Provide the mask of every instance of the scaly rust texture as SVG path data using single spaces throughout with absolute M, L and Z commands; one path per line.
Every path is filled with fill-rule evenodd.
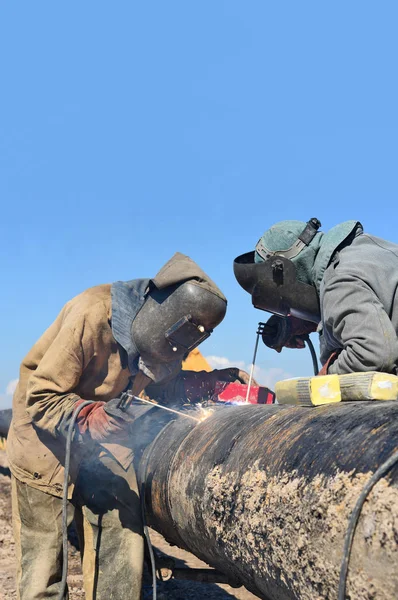
M 203 422 L 190 428 L 178 420 L 168 424 L 154 442 L 146 448 L 143 459 L 147 465 L 146 502 L 149 522 L 172 542 L 189 550 L 208 563 L 238 580 L 259 597 L 270 600 L 335 600 L 344 541 L 350 513 L 365 483 L 376 469 L 395 451 L 398 439 L 398 402 L 335 404 L 317 408 L 265 406 L 224 407 Z M 376 485 L 365 504 L 355 536 L 347 586 L 347 598 L 358 600 L 385 600 L 398 597 L 398 507 L 397 468 Z
M 280 580 L 298 599 L 307 600 L 336 598 L 342 551 L 342 543 L 351 511 L 369 474 L 339 473 L 332 477 L 318 476 L 309 482 L 295 472 L 271 476 L 257 463 L 238 480 L 235 473 L 223 473 L 222 467 L 217 466 L 207 475 L 202 504 L 204 519 L 209 535 L 217 545 L 222 545 L 226 557 L 235 564 L 242 565 L 243 571 L 248 566 L 267 580 Z M 398 577 L 391 576 L 398 563 L 398 489 L 391 487 L 385 478 L 375 486 L 365 505 L 355 536 L 347 588 L 348 596 L 360 600 L 387 599 L 398 598 Z M 258 587 L 267 593 L 267 587 L 258 582 Z

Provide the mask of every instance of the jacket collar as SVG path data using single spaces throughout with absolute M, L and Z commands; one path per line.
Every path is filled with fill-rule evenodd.
M 317 253 L 311 273 L 313 282 L 316 287 L 319 296 L 320 293 L 320 286 L 324 273 L 330 262 L 335 251 L 343 244 L 347 244 L 351 242 L 353 238 L 363 233 L 363 228 L 360 222 L 354 220 L 350 220 L 337 225 L 324 234 L 321 241 L 320 247 Z
M 135 375 L 138 371 L 138 362 L 139 354 L 131 333 L 132 328 L 132 324 L 135 318 L 145 301 L 145 293 L 151 280 L 147 279 L 136 279 L 125 282 L 121 281 L 114 282 L 111 287 L 112 315 L 111 323 L 113 336 L 127 354 L 128 358 L 128 365 L 131 375 Z

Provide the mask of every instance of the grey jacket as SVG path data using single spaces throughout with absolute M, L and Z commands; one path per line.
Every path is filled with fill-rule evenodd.
M 320 337 L 321 361 L 323 365 L 334 350 L 342 350 L 333 364 L 329 366 L 328 373 L 344 373 L 373 370 L 398 374 L 398 245 L 370 235 L 362 233 L 346 246 L 336 253 L 324 273 L 320 286 L 320 297 L 322 329 Z

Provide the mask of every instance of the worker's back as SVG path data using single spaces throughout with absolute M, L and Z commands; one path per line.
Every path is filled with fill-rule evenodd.
M 350 355 L 350 363 L 345 366 L 341 365 L 341 372 L 352 372 L 370 370 L 397 373 L 398 366 L 398 245 L 365 233 L 355 238 L 351 243 L 337 252 L 331 263 L 325 271 L 320 289 L 320 303 L 322 308 L 323 332 L 321 336 L 321 359 L 329 356 L 332 351 L 341 349 L 341 340 L 351 340 L 350 346 L 353 350 Z

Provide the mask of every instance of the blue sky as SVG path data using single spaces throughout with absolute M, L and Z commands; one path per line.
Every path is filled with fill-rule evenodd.
M 233 257 L 251 249 L 265 229 L 278 220 L 320 218 L 324 230 L 345 219 L 358 219 L 370 233 L 398 242 L 397 203 L 398 128 L 397 117 L 397 3 L 360 1 L 324 3 L 317 2 L 217 1 L 87 2 L 2 3 L 0 25 L 1 82 L 0 191 L 1 205 L 0 254 L 3 289 L 1 300 L 0 399 L 5 406 L 22 358 L 67 300 L 91 285 L 153 275 L 176 250 L 188 254 L 212 276 L 230 300 L 227 317 L 201 351 L 231 363 L 250 364 L 257 323 L 267 315 L 252 308 L 250 298 L 236 283 L 232 269 Z M 279 354 L 262 347 L 257 358 L 263 376 L 304 375 L 312 373 L 309 352 L 286 350 Z

